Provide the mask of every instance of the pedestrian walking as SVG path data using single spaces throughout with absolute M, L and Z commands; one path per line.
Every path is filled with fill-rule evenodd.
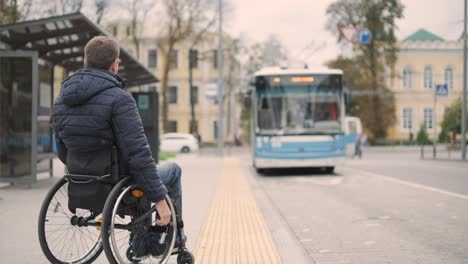
M 360 133 L 357 138 L 355 144 L 355 151 L 353 157 L 353 158 L 357 156 L 360 160 L 362 157 L 362 146 L 367 140 L 367 138 L 365 134 L 364 133 Z

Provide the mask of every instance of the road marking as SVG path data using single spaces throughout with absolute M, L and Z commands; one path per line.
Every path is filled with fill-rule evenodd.
M 368 175 L 373 176 L 379 177 L 385 180 L 410 187 L 423 190 L 430 191 L 449 196 L 462 199 L 468 200 L 468 196 L 466 195 L 461 194 L 429 186 L 412 182 L 407 181 L 375 173 L 353 168 L 348 167 L 345 169 L 353 170 L 359 173 L 364 173 Z
M 326 176 L 318 178 L 304 177 L 297 177 L 293 180 L 298 183 L 310 183 L 318 185 L 328 186 L 337 185 L 341 184 L 343 180 L 343 177 L 331 176 Z
M 197 263 L 210 264 L 260 263 L 271 264 L 278 264 L 282 263 L 281 259 L 276 249 L 264 219 L 257 205 L 252 191 L 249 185 L 241 163 L 239 159 L 231 158 L 225 158 L 223 161 L 223 171 L 216 188 L 208 214 L 206 221 L 198 239 L 195 249 L 195 258 Z

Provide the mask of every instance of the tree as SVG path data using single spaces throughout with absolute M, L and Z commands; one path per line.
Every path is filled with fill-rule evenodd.
M 95 11 L 96 17 L 96 24 L 98 24 L 98 26 L 101 22 L 106 9 L 108 8 L 108 1 L 106 0 L 96 0 L 95 3 L 96 13 Z
M 216 22 L 216 18 L 214 16 L 213 19 L 207 23 L 205 27 L 200 30 L 193 38 L 189 47 L 189 66 L 188 64 L 189 70 L 189 86 L 190 104 L 191 112 L 190 129 L 190 133 L 194 133 L 198 135 L 198 127 L 194 124 L 196 124 L 195 113 L 195 99 L 193 81 L 193 70 L 195 61 L 199 60 L 198 52 L 195 52 L 194 48 L 202 41 L 205 35 L 211 28 Z
M 54 16 L 66 14 L 71 13 L 80 12 L 83 7 L 83 0 L 53 0 L 51 1 L 42 1 L 42 6 L 45 10 L 40 13 L 44 13 L 50 16 Z
M 462 102 L 461 97 L 456 100 L 448 107 L 446 108 L 441 125 L 443 131 L 451 133 L 455 135 L 456 135 L 461 133 L 461 124 Z M 468 115 L 468 110 L 467 113 Z M 468 126 L 468 121 L 467 124 Z
M 21 1 L 15 0 L 0 0 L 0 25 L 15 23 L 24 19 L 28 16 L 32 4 L 32 0 Z
M 162 73 L 160 86 L 160 90 L 162 97 L 162 130 L 167 133 L 168 115 L 168 109 L 167 94 L 168 82 L 170 75 L 171 65 L 173 62 L 176 44 L 197 36 L 197 33 L 205 29 L 207 24 L 211 24 L 210 13 L 213 9 L 214 2 L 210 0 L 162 0 L 162 13 L 165 14 L 162 18 L 160 24 L 161 31 L 159 32 L 159 36 L 157 44 L 161 52 L 162 62 Z
M 422 124 L 419 131 L 418 132 L 417 136 L 416 141 L 419 145 L 426 145 L 431 143 L 429 139 L 429 138 L 425 124 Z
M 145 28 L 145 24 L 147 16 L 151 11 L 155 5 L 153 0 L 124 0 L 123 5 L 124 10 L 127 10 L 129 17 L 130 22 L 128 30 L 129 35 L 134 46 L 135 50 L 135 57 L 140 59 L 140 42 L 142 38 L 143 32 Z
M 395 34 L 396 26 L 396 20 L 403 17 L 403 6 L 399 0 L 338 0 L 328 6 L 327 11 L 328 18 L 327 29 L 337 36 L 337 42 L 345 41 L 339 30 L 341 26 L 352 26 L 366 28 L 370 31 L 373 37 L 368 45 L 353 43 L 353 56 L 350 63 L 343 65 L 343 61 L 339 59 L 329 64 L 339 66 L 346 66 L 348 71 L 352 68 L 359 74 L 352 77 L 360 80 L 353 81 L 354 85 L 350 89 L 362 91 L 365 96 L 355 101 L 364 125 L 368 129 L 370 139 L 386 138 L 388 128 L 395 123 L 394 99 L 393 95 L 385 85 L 386 78 L 393 76 L 396 59 L 397 43 Z M 386 72 L 391 72 L 389 76 Z
M 264 67 L 277 66 L 281 66 L 288 58 L 288 53 L 286 49 L 280 39 L 275 35 L 269 35 L 264 41 L 256 43 L 250 46 L 247 50 L 248 57 L 246 63 L 246 75 L 251 76 L 257 71 Z

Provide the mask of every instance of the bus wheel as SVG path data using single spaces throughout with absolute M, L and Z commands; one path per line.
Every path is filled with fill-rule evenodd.
M 329 174 L 334 174 L 335 167 L 333 166 L 329 166 L 331 167 L 326 167 L 325 170 L 326 173 Z

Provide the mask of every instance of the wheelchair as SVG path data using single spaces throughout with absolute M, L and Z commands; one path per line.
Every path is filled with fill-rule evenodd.
M 38 233 L 41 249 L 48 260 L 53 264 L 64 263 L 85 264 L 94 262 L 104 251 L 109 263 L 115 264 L 134 263 L 167 263 L 171 255 L 177 255 L 177 264 L 194 264 L 194 256 L 186 249 L 184 241 L 176 248 L 177 230 L 178 223 L 173 201 L 166 195 L 166 200 L 172 212 L 170 223 L 164 227 L 155 225 L 154 221 L 159 217 L 155 208 L 146 198 L 144 193 L 131 177 L 124 177 L 114 181 L 111 175 L 98 176 L 66 174 L 49 191 L 44 200 L 40 211 L 38 225 Z

